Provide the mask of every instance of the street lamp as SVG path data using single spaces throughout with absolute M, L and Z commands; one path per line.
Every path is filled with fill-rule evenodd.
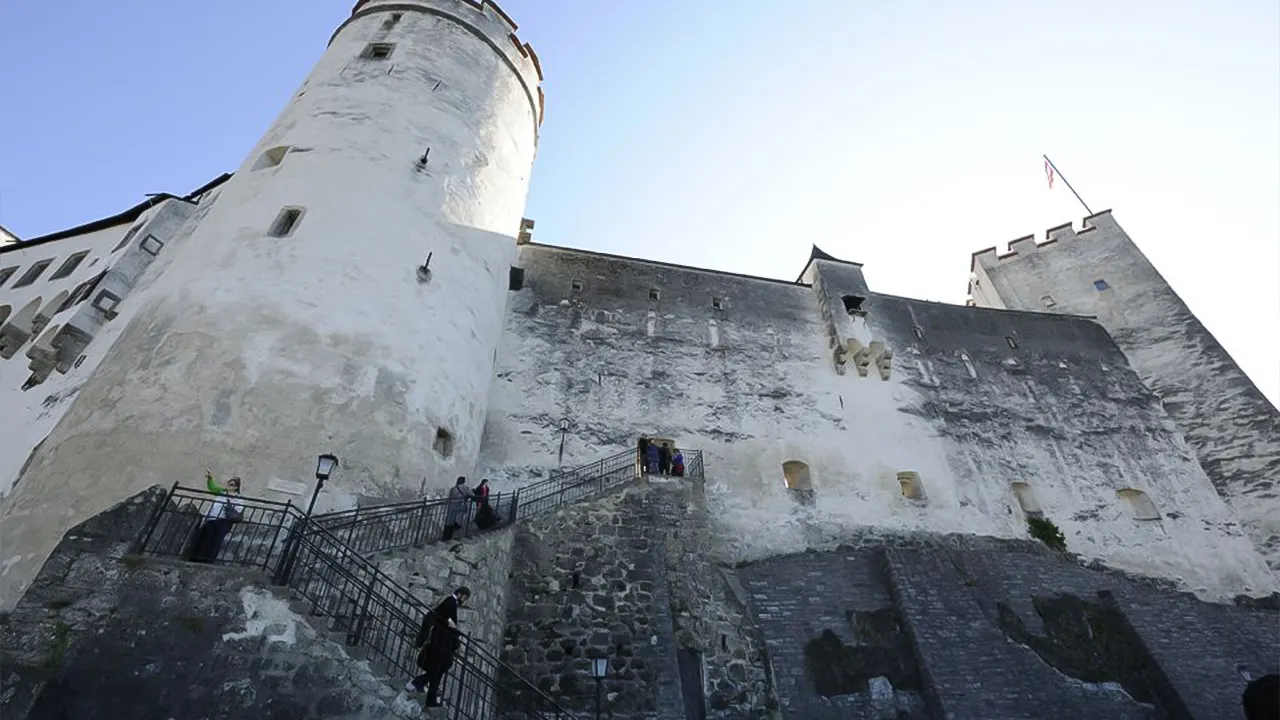
M 306 515 L 310 517 L 319 493 L 322 488 L 324 483 L 330 476 L 339 463 L 339 459 L 334 455 L 328 453 L 321 454 L 318 458 L 315 476 L 317 481 Z
M 591 676 L 596 682 L 597 691 L 596 696 L 596 705 L 595 716 L 596 720 L 600 720 L 601 715 L 602 695 L 602 684 L 607 675 L 609 661 L 607 657 L 597 657 L 592 659 L 591 672 Z

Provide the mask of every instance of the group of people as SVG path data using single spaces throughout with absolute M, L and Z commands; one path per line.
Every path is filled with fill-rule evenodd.
M 472 505 L 476 506 L 474 522 L 478 529 L 485 530 L 498 524 L 498 517 L 490 502 L 489 480 L 483 479 L 475 489 L 468 489 L 466 476 L 459 476 L 449 493 L 442 538 L 445 541 L 451 540 L 455 533 L 473 520 L 471 513 Z
M 685 472 L 684 459 L 680 450 L 673 448 L 669 442 L 659 442 L 643 438 L 640 442 L 640 451 L 646 473 L 666 476 L 683 477 Z

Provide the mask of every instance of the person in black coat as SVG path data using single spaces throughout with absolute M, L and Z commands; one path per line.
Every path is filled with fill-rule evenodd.
M 415 647 L 420 648 L 417 664 L 424 672 L 408 682 L 405 688 L 407 692 L 416 693 L 427 692 L 427 707 L 442 707 L 439 697 L 441 681 L 452 665 L 454 655 L 461 643 L 461 636 L 457 625 L 458 609 L 468 601 L 471 595 L 470 588 L 460 587 L 438 604 L 433 612 L 424 617 L 422 625 L 415 641 Z

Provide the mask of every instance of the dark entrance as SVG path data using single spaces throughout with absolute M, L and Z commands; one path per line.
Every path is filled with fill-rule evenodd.
M 706 720 L 706 711 L 704 699 L 702 657 L 699 652 L 681 647 L 677 655 L 681 686 L 681 690 L 685 712 L 685 720 Z

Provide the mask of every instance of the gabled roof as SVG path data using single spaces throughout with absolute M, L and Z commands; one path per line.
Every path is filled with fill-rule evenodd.
M 175 199 L 193 203 L 196 197 L 220 185 L 232 177 L 232 173 L 225 173 L 184 196 L 179 197 L 168 193 L 160 193 L 148 196 L 146 200 L 118 214 L 57 232 L 23 241 L 0 246 L 0 253 L 14 251 L 19 249 L 51 242 L 105 229 L 136 220 L 148 209 L 165 200 Z
M 811 253 L 809 258 L 798 277 L 796 281 L 798 283 L 802 282 L 805 274 L 814 261 L 819 260 L 830 261 L 861 268 L 863 263 L 841 260 L 821 250 L 816 244 L 811 246 Z

